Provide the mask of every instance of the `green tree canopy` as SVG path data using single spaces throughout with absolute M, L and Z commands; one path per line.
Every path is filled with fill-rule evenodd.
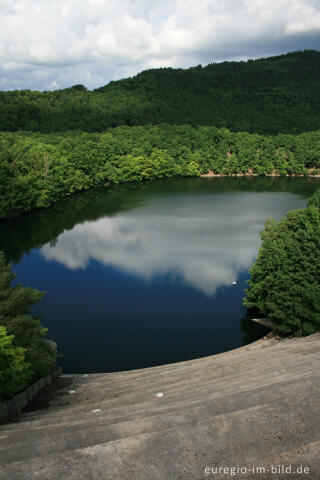
M 244 299 L 244 305 L 257 312 L 260 316 L 272 319 L 278 326 L 279 331 L 296 335 L 304 335 L 313 333 L 320 329 L 320 209 L 312 204 L 305 209 L 291 211 L 278 224 L 269 219 L 262 234 L 262 244 L 257 259 L 250 270 L 249 288 Z M 319 198 L 319 192 L 312 198 Z
M 14 335 L 7 335 L 6 329 L 4 326 L 0 326 L 0 400 L 4 400 L 13 396 L 27 386 L 32 376 L 32 372 L 30 368 L 30 364 L 25 361 L 25 352 L 26 350 L 19 346 L 15 346 L 13 342 L 14 338 Z
M 0 251 L 0 326 L 4 326 L 8 335 L 13 335 L 12 345 L 15 347 L 22 347 L 25 357 L 26 362 L 29 364 L 32 371 L 32 379 L 38 378 L 49 372 L 55 362 L 56 354 L 48 344 L 45 339 L 47 330 L 42 327 L 39 317 L 35 318 L 30 314 L 33 306 L 36 303 L 42 298 L 44 294 L 35 289 L 18 285 L 11 285 L 16 276 L 12 271 L 11 266 L 6 263 L 3 253 Z
M 306 175 L 320 173 L 320 131 L 293 135 L 264 136 L 242 132 L 233 133 L 224 128 L 218 129 L 212 126 L 169 125 L 162 124 L 155 126 L 121 126 L 102 133 L 87 133 L 76 131 L 46 134 L 23 132 L 0 132 L 0 218 L 5 218 L 38 208 L 48 207 L 59 200 L 76 192 L 107 185 L 179 176 L 196 176 L 210 171 L 216 174 L 230 175 L 235 174 L 286 175 Z
M 76 85 L 67 89 L 42 92 L 26 90 L 18 91 L 0 92 L 0 130 L 12 131 L 27 130 L 46 132 L 54 132 L 70 130 L 103 131 L 108 128 L 123 125 L 129 126 L 155 124 L 166 122 L 170 124 L 211 125 L 237 131 L 265 134 L 290 133 L 294 134 L 320 128 L 319 106 L 320 102 L 320 52 L 313 50 L 293 52 L 279 56 L 248 61 L 212 63 L 202 68 L 196 67 L 185 69 L 162 68 L 146 70 L 133 77 L 111 82 L 107 85 L 89 92 L 83 85 Z

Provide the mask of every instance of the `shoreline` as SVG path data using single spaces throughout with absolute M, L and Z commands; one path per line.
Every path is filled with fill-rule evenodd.
M 0 217 L 0 222 L 16 218 L 22 215 L 26 215 L 35 211 L 45 210 L 58 203 L 77 194 L 80 194 L 94 189 L 109 188 L 120 185 L 138 184 L 142 183 L 151 182 L 158 180 L 185 178 L 208 178 L 231 177 L 278 177 L 307 178 L 320 178 L 320 174 L 313 175 L 311 174 L 280 174 L 274 173 L 265 175 L 261 174 L 248 172 L 244 173 L 222 174 L 217 174 L 210 170 L 208 173 L 196 175 L 185 176 L 181 175 L 172 177 L 158 177 L 133 181 L 114 183 L 108 180 L 104 185 L 94 186 L 87 189 L 83 188 L 75 191 L 70 194 L 63 196 L 47 206 L 33 208 L 29 210 L 16 212 L 6 216 Z
M 275 173 L 262 174 L 250 172 L 243 173 L 243 172 L 238 173 L 226 174 L 222 174 L 214 173 L 213 171 L 209 171 L 209 172 L 204 174 L 200 174 L 201 179 L 202 178 L 215 177 L 260 177 L 264 176 L 269 177 L 301 177 L 320 178 L 320 174 L 315 174 L 313 175 L 309 173 L 310 174 L 284 174 L 286 175 Z

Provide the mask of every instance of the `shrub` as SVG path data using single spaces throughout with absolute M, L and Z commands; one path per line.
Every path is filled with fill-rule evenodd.
M 0 326 L 0 400 L 3 400 L 12 396 L 27 386 L 32 376 L 30 365 L 25 359 L 25 348 L 13 345 L 14 335 L 7 335 L 6 329 L 4 326 Z

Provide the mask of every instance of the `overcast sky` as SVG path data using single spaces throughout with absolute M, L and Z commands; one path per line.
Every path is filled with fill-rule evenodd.
M 113 80 L 133 75 L 147 68 L 167 66 L 184 68 L 189 66 L 226 60 L 254 58 L 272 55 L 305 48 L 320 49 L 320 0 L 0 0 L 0 89 L 5 90 L 25 88 L 44 90 L 62 88 L 81 83 L 90 88 L 101 86 Z

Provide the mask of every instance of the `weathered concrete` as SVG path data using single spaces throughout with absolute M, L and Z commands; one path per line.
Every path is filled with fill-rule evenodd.
M 248 478 L 253 479 L 306 478 L 313 480 L 320 478 L 319 450 L 320 442 L 319 414 L 320 398 L 320 334 L 304 338 L 280 340 L 271 338 L 240 349 L 196 360 L 141 370 L 108 374 L 62 376 L 72 382 L 52 400 L 48 408 L 21 415 L 16 422 L 0 427 L 0 478 L 8 480 L 27 479 L 126 480 L 198 480 L 206 478 Z M 236 467 L 248 468 L 246 474 L 209 473 L 223 467 Z M 272 464 L 292 468 L 292 474 L 275 474 L 270 471 Z M 310 469 L 310 473 L 293 473 L 300 465 Z M 265 474 L 252 474 L 255 467 L 265 468 Z

